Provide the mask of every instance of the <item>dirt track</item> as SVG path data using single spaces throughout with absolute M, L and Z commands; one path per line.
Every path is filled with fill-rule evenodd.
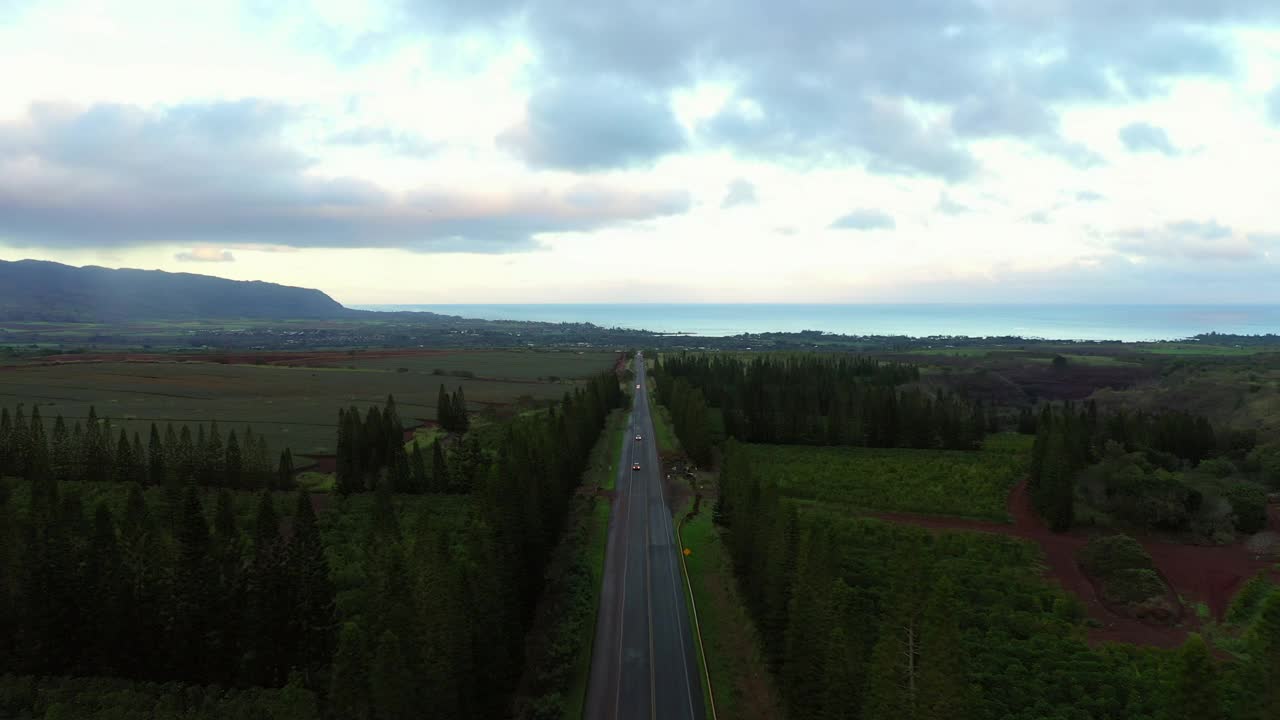
M 1076 563 L 1076 553 L 1094 533 L 1082 531 L 1055 533 L 1049 530 L 1033 510 L 1025 481 L 1014 487 L 1009 499 L 1010 524 L 895 513 L 879 513 L 876 517 L 928 528 L 966 530 L 993 533 L 1026 539 L 1038 544 L 1044 552 L 1048 574 L 1083 601 L 1090 617 L 1103 625 L 1090 631 L 1091 640 L 1123 642 L 1174 648 L 1182 643 L 1187 633 L 1200 623 L 1189 607 L 1181 627 L 1156 626 L 1114 614 L 1101 603 L 1093 586 Z M 1197 546 L 1163 541 L 1147 537 L 1136 537 L 1150 554 L 1157 568 L 1179 595 L 1187 601 L 1205 603 L 1215 618 L 1221 619 L 1233 595 L 1248 578 L 1271 566 L 1274 562 L 1252 556 L 1241 543 L 1224 546 Z

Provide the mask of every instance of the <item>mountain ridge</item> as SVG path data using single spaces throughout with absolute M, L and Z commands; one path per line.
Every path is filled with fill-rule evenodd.
M 25 259 L 13 261 L 0 260 L 0 320 L 62 322 L 112 322 L 136 320 L 244 319 L 333 319 L 363 316 L 364 312 L 346 308 L 319 289 L 283 285 L 257 280 L 232 280 L 194 273 L 126 268 L 115 269 L 92 265 L 78 267 L 50 261 Z

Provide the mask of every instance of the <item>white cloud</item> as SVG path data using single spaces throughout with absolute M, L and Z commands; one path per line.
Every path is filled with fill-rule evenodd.
M 594 5 L 558 0 L 514 0 L 292 4 L 256 2 L 179 5 L 151 0 L 62 0 L 6 6 L 0 32 L 6 67 L 39 69 L 6 74 L 0 101 L 0 256 L 188 269 L 197 256 L 234 252 L 234 262 L 209 262 L 201 271 L 322 287 L 346 301 L 633 300 L 661 284 L 665 300 L 870 300 L 894 296 L 963 299 L 974 288 L 1052 287 L 1061 298 L 1086 298 L 1098 288 L 1068 282 L 1083 267 L 1107 282 L 1130 279 L 1133 296 L 1157 303 L 1194 286 L 1203 298 L 1230 298 L 1251 282 L 1258 302 L 1280 300 L 1259 269 L 1274 270 L 1277 226 L 1269 169 L 1280 164 L 1279 5 L 1261 0 L 1162 3 L 950 1 L 749 3 L 715 0 L 680 6 L 621 0 Z M 832 242 L 832 226 L 879 230 L 893 243 Z M 674 264 L 703 268 L 697 278 L 670 277 Z M 1213 217 L 1227 235 L 1186 222 Z

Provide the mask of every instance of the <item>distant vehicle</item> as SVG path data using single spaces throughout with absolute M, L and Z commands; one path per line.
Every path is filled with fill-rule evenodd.
M 641 468 L 640 463 L 636 463 L 632 465 L 632 470 L 635 471 L 639 471 Z
M 638 434 L 636 434 L 634 439 L 637 441 L 641 441 L 642 440 L 642 436 Z
M 636 384 L 635 388 L 638 390 L 640 389 L 640 384 Z

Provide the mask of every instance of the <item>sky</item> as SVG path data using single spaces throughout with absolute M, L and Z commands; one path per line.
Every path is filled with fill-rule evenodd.
M 320 288 L 342 303 L 693 302 L 999 302 L 1280 303 L 1280 4 L 1272 0 L 791 0 L 378 2 L 0 0 L 0 257 L 191 272 Z

